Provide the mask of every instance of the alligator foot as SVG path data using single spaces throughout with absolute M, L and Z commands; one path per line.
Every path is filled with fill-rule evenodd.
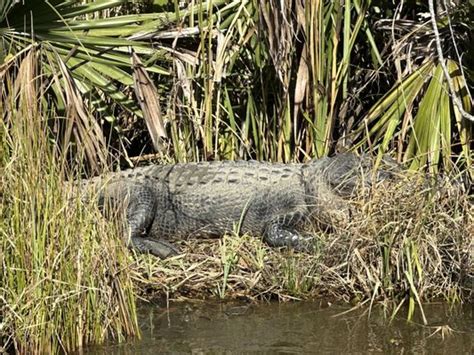
M 277 224 L 271 224 L 264 235 L 264 241 L 269 245 L 273 247 L 289 247 L 297 251 L 307 252 L 311 252 L 313 249 L 312 238 L 306 237 L 301 235 L 295 231 L 290 230 L 281 225 Z
M 169 242 L 162 240 L 158 240 L 141 237 L 131 237 L 131 246 L 141 253 L 149 253 L 162 259 L 165 259 L 172 256 L 179 254 L 179 250 Z

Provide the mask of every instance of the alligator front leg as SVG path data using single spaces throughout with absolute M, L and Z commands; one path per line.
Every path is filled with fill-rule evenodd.
M 305 237 L 301 235 L 296 231 L 288 228 L 281 224 L 278 223 L 274 223 L 269 226 L 264 234 L 264 241 L 269 245 L 273 247 L 289 247 L 298 251 L 302 251 L 309 252 L 313 249 L 312 242 L 312 238 Z

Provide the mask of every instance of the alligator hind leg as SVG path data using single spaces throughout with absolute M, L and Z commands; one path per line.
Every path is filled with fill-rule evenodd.
M 149 187 L 137 183 L 130 192 L 129 201 L 127 208 L 127 223 L 130 235 L 129 242 L 129 246 L 133 247 L 141 253 L 149 253 L 162 259 L 179 254 L 178 249 L 171 244 L 161 239 L 153 239 L 146 236 L 150 229 L 156 214 L 156 191 Z
M 142 253 L 149 253 L 162 259 L 179 254 L 179 250 L 170 243 L 163 240 L 157 240 L 141 237 L 130 237 L 130 244 L 138 251 Z
M 169 243 L 160 239 L 153 239 L 147 237 L 156 214 L 156 208 L 157 200 L 156 195 L 158 192 L 154 189 L 139 182 L 124 179 L 118 182 L 112 183 L 107 186 L 101 197 L 101 203 L 109 216 L 111 211 L 114 218 L 124 222 L 124 230 L 128 231 L 125 236 L 128 246 L 133 248 L 142 253 L 150 253 L 158 257 L 163 258 L 178 254 L 178 250 Z
M 313 248 L 312 244 L 311 242 L 312 238 L 305 237 L 301 235 L 295 231 L 291 230 L 284 226 L 278 223 L 274 223 L 269 226 L 266 231 L 264 235 L 264 241 L 269 245 L 273 247 L 289 247 L 294 249 L 298 251 L 303 251 L 310 252 Z

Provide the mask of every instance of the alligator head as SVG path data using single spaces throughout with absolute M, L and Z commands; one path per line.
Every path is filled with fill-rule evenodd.
M 312 161 L 306 167 L 306 171 L 308 181 L 313 181 L 314 185 L 326 184 L 338 195 L 344 197 L 348 197 L 355 193 L 359 188 L 369 188 L 378 183 L 383 181 L 392 180 L 399 168 L 396 162 L 386 157 L 383 158 L 380 168 L 376 169 L 374 165 L 375 159 L 366 154 L 359 156 L 352 153 L 343 153 L 332 157 L 328 157 Z

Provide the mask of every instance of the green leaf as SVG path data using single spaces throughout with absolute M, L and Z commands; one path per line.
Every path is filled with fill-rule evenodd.
M 439 123 L 438 104 L 440 97 L 442 85 L 441 85 L 443 74 L 441 66 L 437 66 L 434 73 L 427 90 L 420 103 L 418 108 L 418 112 L 414 120 L 414 123 L 409 141 L 405 159 L 413 158 L 410 168 L 415 170 L 424 167 L 427 163 L 432 171 L 436 171 L 440 146 L 439 139 Z

